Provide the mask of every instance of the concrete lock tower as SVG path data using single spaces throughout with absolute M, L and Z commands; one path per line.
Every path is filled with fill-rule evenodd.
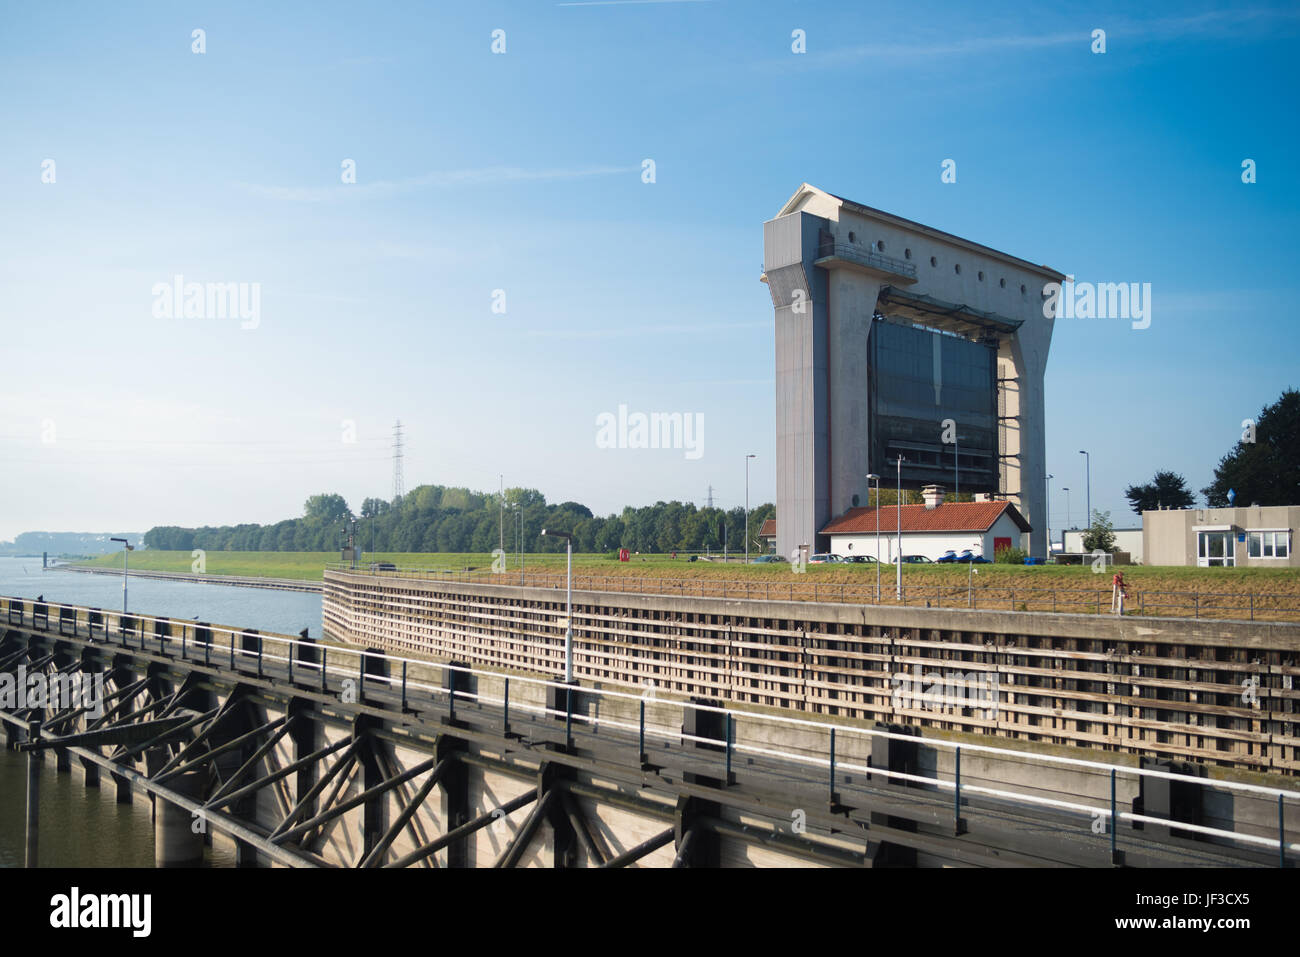
M 1013 503 L 1033 528 L 1020 543 L 1031 555 L 1046 556 L 1044 399 L 1043 380 L 1055 315 L 1044 316 L 1045 284 L 1064 281 L 1064 274 L 920 224 L 839 197 L 804 183 L 764 229 L 764 276 L 775 308 L 777 551 L 787 556 L 801 543 L 815 541 L 818 552 L 828 548 L 820 529 L 854 505 L 867 505 L 867 473 L 881 474 L 883 487 L 895 485 L 899 455 L 904 489 L 933 484 Z

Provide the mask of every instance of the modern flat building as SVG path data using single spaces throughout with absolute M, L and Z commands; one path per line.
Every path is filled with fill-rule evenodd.
M 867 500 L 868 473 L 882 475 L 882 485 L 916 489 L 932 483 L 1012 504 L 1032 528 L 1021 531 L 1015 544 L 1038 556 L 1047 556 L 1043 382 L 1055 312 L 1045 308 L 1046 285 L 1065 279 L 1057 271 L 803 184 L 764 229 L 764 273 L 775 311 L 777 551 L 786 556 L 805 543 L 817 552 L 829 548 L 828 523 Z
M 1115 550 L 1128 553 L 1131 562 L 1135 564 L 1143 564 L 1144 556 L 1143 528 L 1138 527 L 1112 529 L 1115 539 Z M 1063 532 L 1065 552 L 1077 554 L 1086 551 L 1083 546 L 1083 539 L 1088 529 L 1068 529 Z
M 1143 512 L 1143 550 L 1146 564 L 1215 567 L 1300 567 L 1293 541 L 1295 530 L 1300 523 L 1300 506 L 1251 506 L 1233 508 L 1167 509 Z
M 901 555 L 920 555 L 936 561 L 950 550 L 959 554 L 966 550 L 991 561 L 1002 548 L 1018 547 L 1023 536 L 1032 529 L 1011 502 L 1001 501 L 962 503 L 942 503 L 942 488 L 929 487 L 925 491 L 925 503 L 920 505 L 884 506 L 878 510 L 871 508 L 853 508 L 820 530 L 830 541 L 829 551 L 842 557 L 865 555 L 892 563 L 899 552 L 901 526 Z

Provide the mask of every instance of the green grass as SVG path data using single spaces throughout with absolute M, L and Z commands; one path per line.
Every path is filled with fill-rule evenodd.
M 874 565 L 809 565 L 805 576 L 796 576 L 786 564 L 749 565 L 693 562 L 664 555 L 633 556 L 631 562 L 621 563 L 604 554 L 574 555 L 574 570 L 586 575 L 737 579 L 767 581 L 803 580 L 842 583 L 875 583 Z M 1300 569 L 1125 566 L 1120 569 L 1129 585 L 1154 590 L 1241 591 L 1251 590 L 1300 595 Z M 326 563 L 338 562 L 338 552 L 229 552 L 206 552 L 207 574 L 318 580 Z M 976 566 L 975 582 L 982 587 L 1039 584 L 1045 587 L 1109 588 L 1110 573 L 1094 573 L 1089 566 L 1021 566 L 991 564 Z M 365 555 L 364 562 L 387 561 L 399 567 L 488 570 L 493 557 L 485 553 L 378 553 Z M 969 571 L 966 565 L 905 565 L 903 574 L 908 584 L 966 585 Z M 189 552 L 145 550 L 131 553 L 131 569 L 190 573 L 194 561 Z M 526 555 L 527 569 L 563 571 L 564 554 Z M 83 563 L 92 566 L 120 569 L 122 556 L 109 554 Z M 892 580 L 893 566 L 883 566 L 884 576 Z M 509 570 L 518 569 L 514 557 L 510 556 Z

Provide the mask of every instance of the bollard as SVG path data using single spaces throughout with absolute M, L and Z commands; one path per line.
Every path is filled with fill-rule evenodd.
M 723 751 L 727 776 L 720 780 L 713 776 L 686 772 L 683 779 L 688 783 L 700 783 L 708 786 L 721 788 L 735 783 L 730 771 L 729 717 L 712 710 L 707 711 L 688 706 L 683 710 L 682 735 L 706 740 L 683 741 L 683 749 L 698 751 Z M 691 704 L 719 707 L 721 702 L 692 696 Z M 718 743 L 704 743 L 714 740 Z
M 367 676 L 380 680 L 371 682 L 377 686 L 381 686 L 386 689 L 390 686 L 389 678 L 390 672 L 388 659 L 384 655 L 382 649 L 374 647 L 370 647 L 363 650 L 360 656 L 361 662 L 357 704 L 366 704 L 365 689 L 365 681 Z M 403 694 L 403 709 L 405 704 Z
M 875 729 L 902 736 L 915 736 L 918 740 L 914 741 L 898 738 L 873 737 L 870 766 L 894 772 L 916 775 L 919 770 L 919 730 L 916 726 L 876 723 Z M 903 867 L 912 868 L 916 866 L 916 848 L 882 840 L 872 853 L 873 866 Z M 870 820 L 873 825 L 914 832 L 917 826 L 915 821 L 895 817 L 873 811 Z M 915 783 L 885 776 L 884 783 L 888 788 L 915 787 Z
M 1142 775 L 1140 779 L 1140 800 L 1144 815 L 1189 824 L 1201 824 L 1203 813 L 1203 788 L 1199 783 Z M 1160 759 L 1142 758 L 1140 767 L 1196 777 L 1204 776 L 1205 770 L 1203 766 Z M 1141 828 L 1160 838 L 1178 837 L 1186 840 L 1203 841 L 1204 837 L 1196 833 L 1157 824 L 1144 823 Z

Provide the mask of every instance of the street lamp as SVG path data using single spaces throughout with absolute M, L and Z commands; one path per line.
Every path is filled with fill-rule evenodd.
M 1045 478 L 1045 505 L 1044 516 L 1046 524 L 1046 560 L 1050 562 L 1051 556 L 1050 513 L 1050 481 L 1054 476 L 1048 473 Z
M 127 614 L 128 606 L 128 555 L 129 551 L 133 550 L 135 546 L 129 545 L 126 538 L 111 538 L 110 540 L 114 542 L 119 542 L 124 545 L 123 558 L 124 558 L 123 573 L 123 614 Z
M 976 573 L 975 568 L 975 563 L 972 559 L 968 566 L 968 607 L 973 607 L 973 574 Z M 980 547 L 982 557 L 983 546 L 981 542 L 975 542 L 972 546 L 972 557 L 974 547 Z
M 755 458 L 756 454 L 746 454 L 746 461 L 745 525 L 745 564 L 748 564 L 749 542 L 749 498 L 748 494 L 749 490 L 749 460 Z
M 961 437 L 954 432 L 954 502 L 959 502 L 959 469 L 958 454 L 959 442 Z
M 1085 516 L 1085 527 L 1090 527 L 1092 514 L 1090 503 L 1090 457 L 1089 452 L 1080 449 L 1080 454 L 1085 455 L 1086 467 L 1086 504 L 1087 510 Z
M 896 597 L 901 603 L 902 597 L 901 566 L 902 562 L 901 521 L 901 464 L 904 459 L 900 454 L 896 459 L 897 471 L 897 552 L 895 557 L 896 563 Z
M 880 508 L 880 475 L 873 473 L 865 475 L 870 487 L 872 480 L 876 483 L 875 515 L 876 521 L 876 548 L 875 552 L 877 568 L 876 603 L 880 603 L 881 576 L 880 532 L 879 518 Z
M 573 683 L 572 650 L 572 534 L 544 529 L 540 532 L 544 536 L 565 538 L 566 544 L 566 600 L 567 608 L 565 642 L 565 684 Z
M 1067 511 L 1066 522 L 1063 531 L 1063 550 L 1065 546 L 1065 534 L 1070 528 L 1070 489 L 1067 487 L 1063 487 L 1067 500 Z
M 507 507 L 512 513 L 512 519 L 516 532 L 516 543 L 515 552 L 518 559 L 520 574 L 520 585 L 524 585 L 522 508 L 520 503 L 513 503 Z

